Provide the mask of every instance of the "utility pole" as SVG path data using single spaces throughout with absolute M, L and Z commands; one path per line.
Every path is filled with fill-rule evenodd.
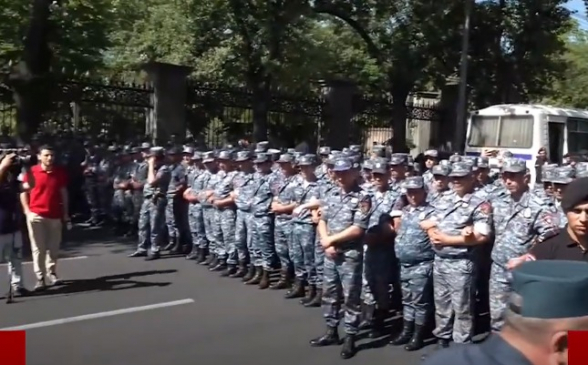
M 465 146 L 466 131 L 467 99 L 467 86 L 469 42 L 470 30 L 470 24 L 472 8 L 475 0 L 465 0 L 463 32 L 462 37 L 462 45 L 459 76 L 459 87 L 458 100 L 456 114 L 457 118 L 456 125 L 456 131 L 454 145 L 454 149 L 461 152 Z

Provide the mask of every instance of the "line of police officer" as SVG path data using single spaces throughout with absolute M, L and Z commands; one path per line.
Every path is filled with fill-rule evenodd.
M 355 337 L 361 328 L 368 328 L 373 339 L 384 335 L 384 322 L 390 311 L 389 285 L 396 283 L 402 294 L 403 328 L 390 342 L 411 351 L 422 348 L 430 313 L 434 311 L 435 331 L 439 347 L 471 342 L 474 331 L 475 298 L 489 304 L 493 329 L 499 329 L 510 289 L 510 261 L 526 253 L 529 248 L 556 233 L 566 223 L 558 202 L 565 187 L 574 178 L 588 175 L 588 163 L 564 166 L 546 165 L 542 171 L 543 182 L 531 190 L 526 162 L 506 153 L 500 166 L 491 166 L 487 158 L 455 155 L 439 162 L 437 150 L 427 151 L 424 174 L 408 154 L 393 154 L 387 159 L 384 146 L 374 146 L 370 158 L 362 159 L 359 145 L 338 151 L 322 146 L 316 155 L 270 149 L 267 142 L 259 142 L 254 151 L 228 149 L 200 152 L 188 147 L 166 151 L 161 147 L 150 148 L 147 144 L 123 152 L 112 174 L 112 215 L 121 232 L 133 227 L 138 235 L 138 246 L 132 257 L 145 256 L 148 261 L 159 258 L 162 250 L 177 254 L 193 246 L 187 257 L 226 277 L 239 278 L 247 285 L 256 285 L 261 289 L 287 289 L 286 298 L 301 298 L 301 304 L 308 307 L 322 307 L 327 329 L 325 334 L 311 341 L 312 347 L 339 344 L 338 325 L 342 312 L 345 332 L 341 356 L 346 359 L 356 354 Z M 280 280 L 271 285 L 270 272 L 280 268 Z

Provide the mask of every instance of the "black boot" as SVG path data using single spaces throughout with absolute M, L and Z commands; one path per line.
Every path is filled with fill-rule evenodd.
M 245 261 L 240 261 L 239 263 L 238 270 L 236 270 L 236 272 L 230 275 L 229 276 L 229 277 L 234 278 L 240 278 L 245 277 L 248 271 L 247 265 Z
M 305 305 L 313 300 L 317 293 L 316 286 L 314 285 L 309 285 L 308 292 L 307 290 L 306 296 L 299 301 L 301 305 Z
M 310 340 L 310 345 L 313 347 L 322 347 L 334 345 L 339 345 L 340 341 L 337 328 L 328 327 L 326 333 L 323 335 L 314 339 Z
M 261 279 L 259 285 L 259 289 L 265 290 L 265 289 L 269 288 L 270 284 L 270 275 L 269 271 L 264 269 L 262 273 Z
M 313 308 L 320 307 L 322 304 L 322 289 L 318 289 L 317 287 L 316 292 L 316 294 L 312 299 L 311 301 L 303 305 L 306 307 L 309 308 Z
M 405 350 L 408 351 L 415 351 L 419 350 L 423 348 L 424 330 L 424 325 L 415 325 L 414 332 L 412 337 L 409 343 L 405 346 Z
M 199 252 L 199 256 L 197 257 L 196 262 L 199 264 L 203 264 L 207 259 L 207 249 L 205 248 L 201 248 Z
M 276 290 L 285 289 L 289 287 L 290 287 L 290 280 L 291 282 L 290 276 L 288 270 L 282 270 L 281 273 L 279 281 L 272 285 L 271 285 L 270 289 Z
M 175 239 L 171 239 L 171 237 L 168 243 L 162 250 L 165 251 L 170 251 L 175 247 L 176 243 Z
M 237 266 L 233 264 L 228 264 L 226 270 L 221 273 L 221 276 L 224 277 L 231 277 L 231 275 L 234 275 L 237 271 Z
M 248 270 L 246 274 L 242 279 L 243 282 L 246 283 L 252 279 L 255 275 L 256 271 L 256 269 L 254 265 L 249 265 Z
M 174 245 L 170 251 L 170 254 L 179 255 L 177 254 L 182 254 L 184 253 L 184 249 L 182 244 L 181 243 L 180 237 L 176 237 L 174 241 Z
M 262 267 L 256 267 L 254 276 L 249 280 L 246 283 L 246 285 L 258 285 L 260 282 L 264 271 Z
M 390 341 L 390 344 L 395 346 L 406 345 L 411 339 L 413 335 L 414 331 L 414 325 L 415 325 L 414 321 L 404 321 L 403 323 L 403 327 L 402 332 L 395 337 Z
M 366 329 L 371 328 L 373 322 L 375 310 L 375 305 L 372 305 L 362 304 L 362 311 L 361 318 L 360 329 Z
M 186 257 L 187 260 L 197 260 L 200 255 L 200 253 L 201 249 L 195 246 L 194 245 L 192 250 Z
M 434 352 L 450 347 L 450 340 L 444 339 L 439 339 L 438 338 L 437 343 L 433 351 Z M 422 362 L 423 361 L 427 359 L 427 357 L 431 355 L 432 352 L 428 352 L 430 353 L 423 354 L 421 357 Z
M 382 337 L 384 334 L 385 325 L 385 321 L 387 313 L 387 310 L 377 309 L 374 311 L 374 315 L 369 336 L 369 337 L 373 339 Z
M 347 335 L 344 340 L 340 355 L 342 359 L 349 359 L 353 357 L 357 352 L 357 350 L 355 344 L 355 339 L 354 335 Z
M 224 259 L 219 259 L 218 261 L 217 259 L 217 264 L 213 266 L 209 267 L 209 271 L 222 271 L 226 269 L 227 267 L 226 260 Z
M 217 265 L 218 263 L 218 259 L 215 254 L 210 254 L 208 258 L 203 264 L 203 265 L 213 267 Z
M 305 283 L 298 280 L 297 280 L 293 287 L 286 293 L 285 298 L 288 299 L 301 298 L 305 296 Z

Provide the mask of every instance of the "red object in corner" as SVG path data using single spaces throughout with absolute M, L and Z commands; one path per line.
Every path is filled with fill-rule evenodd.
M 568 365 L 584 365 L 588 364 L 588 331 L 569 331 L 568 336 Z
M 26 365 L 26 331 L 0 331 L 0 365 Z

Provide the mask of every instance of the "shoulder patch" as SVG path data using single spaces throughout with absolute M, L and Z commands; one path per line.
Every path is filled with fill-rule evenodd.
M 481 212 L 485 214 L 490 214 L 492 211 L 492 207 L 489 202 L 485 202 L 481 204 L 480 207 Z
M 359 203 L 359 207 L 362 213 L 366 214 L 370 212 L 372 207 L 371 200 L 372 199 L 368 196 L 365 196 Z

